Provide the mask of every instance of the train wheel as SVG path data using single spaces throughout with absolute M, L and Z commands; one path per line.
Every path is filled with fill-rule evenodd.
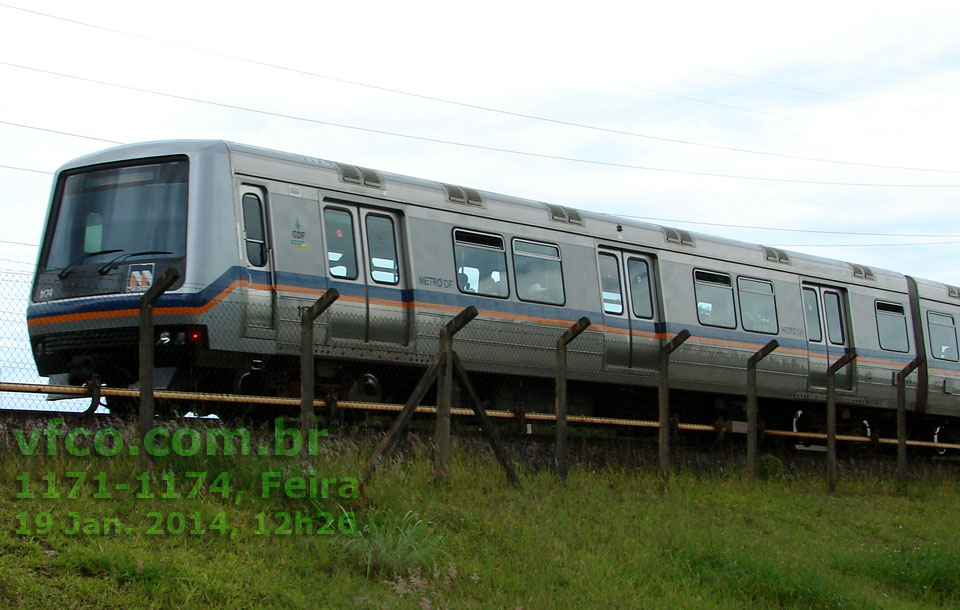
M 947 425 L 941 425 L 934 429 L 933 438 L 933 442 L 939 444 L 960 444 L 960 436 L 956 427 L 951 427 Z M 946 448 L 941 449 L 934 449 L 937 455 L 945 455 L 952 450 Z
M 800 433 L 819 432 L 817 424 L 814 418 L 809 412 L 802 409 L 795 412 L 792 424 L 792 431 L 796 433 Z M 805 448 L 812 446 L 813 440 L 809 438 L 797 438 L 798 448 L 801 446 Z

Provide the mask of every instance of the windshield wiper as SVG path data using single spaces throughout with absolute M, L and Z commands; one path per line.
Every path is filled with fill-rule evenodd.
M 99 274 L 104 275 L 119 265 L 120 262 L 135 256 L 139 256 L 159 254 L 174 254 L 170 251 L 140 251 L 132 253 L 120 255 L 104 265 L 99 270 Z M 116 250 L 113 252 L 122 251 L 120 250 Z
M 90 257 L 98 255 L 109 254 L 123 251 L 120 249 L 109 249 L 107 250 L 102 250 L 90 253 L 86 253 L 77 258 L 62 269 L 58 274 L 58 278 L 62 280 L 66 278 L 72 270 L 74 268 Z

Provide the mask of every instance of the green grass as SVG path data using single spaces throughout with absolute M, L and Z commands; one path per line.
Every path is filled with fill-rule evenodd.
M 0 605 L 7 607 L 152 607 L 515 608 L 951 608 L 960 606 L 960 532 L 955 523 L 960 501 L 956 470 L 903 486 L 884 478 L 863 474 L 843 478 L 836 494 L 827 494 L 820 476 L 781 474 L 751 485 L 735 468 L 684 468 L 663 487 L 649 463 L 610 459 L 605 467 L 581 460 L 564 486 L 537 466 L 545 460 L 527 445 L 510 444 L 519 461 L 523 489 L 512 489 L 482 440 L 456 439 L 449 484 L 434 486 L 430 450 L 422 440 L 406 442 L 384 461 L 363 497 L 290 498 L 278 493 L 266 499 L 258 497 L 262 473 L 273 469 L 285 476 L 358 477 L 376 439 L 353 435 L 326 439 L 321 455 L 310 458 L 203 456 L 157 460 L 151 484 L 158 491 L 167 475 L 184 482 L 188 472 L 230 472 L 232 492 L 225 498 L 207 483 L 193 498 L 141 499 L 117 491 L 111 499 L 95 499 L 90 485 L 76 497 L 42 498 L 40 477 L 53 471 L 62 483 L 67 472 L 104 473 L 107 481 L 135 483 L 140 470 L 136 458 L 19 457 L 9 439 L 0 442 Z M 123 536 L 67 534 L 57 527 L 45 534 L 19 535 L 17 515 L 49 513 L 57 524 L 68 523 L 70 511 L 99 520 L 115 518 L 132 532 Z M 274 513 L 311 515 L 320 510 L 333 516 L 328 534 L 257 534 L 259 514 L 268 532 L 281 525 Z M 146 534 L 156 520 L 150 513 L 186 515 L 184 533 Z M 236 533 L 189 534 L 193 522 L 209 525 L 220 515 Z M 37 498 L 17 499 L 19 474 L 29 472 Z
M 450 560 L 449 556 L 443 549 L 443 537 L 435 533 L 435 525 L 422 520 L 417 513 L 409 511 L 399 519 L 390 512 L 371 510 L 354 536 L 348 537 L 345 547 L 346 551 L 367 578 L 381 576 L 392 578 L 403 577 L 414 571 L 432 572 Z

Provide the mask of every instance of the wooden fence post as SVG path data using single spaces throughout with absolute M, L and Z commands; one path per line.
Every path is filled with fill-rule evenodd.
M 918 368 L 924 359 L 921 355 L 911 361 L 907 366 L 897 373 L 896 379 L 897 393 L 897 399 L 898 465 L 897 472 L 901 481 L 905 481 L 908 476 L 907 449 L 906 439 L 907 433 L 906 410 L 906 390 L 905 385 L 907 376 L 914 370 Z
M 314 409 L 314 369 L 313 350 L 314 346 L 313 337 L 313 326 L 316 319 L 338 299 L 339 293 L 336 288 L 330 288 L 312 305 L 301 314 L 301 404 L 300 423 L 301 431 L 306 439 L 307 430 L 315 428 L 316 423 Z
M 659 443 L 658 470 L 662 482 L 666 482 L 669 475 L 671 458 L 670 437 L 671 432 L 670 417 L 669 388 L 669 355 L 682 345 L 691 335 L 690 330 L 684 329 L 672 338 L 668 343 L 661 347 L 659 355 L 659 377 L 658 390 L 659 412 Z
M 153 424 L 155 407 L 154 392 L 154 367 L 155 345 L 153 311 L 153 303 L 179 279 L 180 275 L 176 268 L 169 267 L 140 298 L 139 324 L 139 370 L 140 392 L 139 424 L 140 440 L 140 463 L 143 468 L 152 468 L 152 456 L 146 451 L 145 438 Z
M 780 346 L 777 340 L 772 340 L 748 359 L 747 368 L 747 462 L 747 469 L 749 478 L 754 481 L 758 479 L 758 415 L 757 392 L 757 364 Z
M 566 350 L 567 345 L 584 331 L 591 323 L 587 317 L 581 317 L 578 321 L 569 327 L 556 341 L 556 435 L 555 458 L 555 471 L 557 476 L 561 481 L 565 481 L 567 476 L 567 375 L 566 369 L 567 365 Z
M 471 305 L 446 324 L 441 330 L 439 337 L 439 349 L 443 357 L 444 364 L 438 376 L 436 426 L 434 439 L 436 448 L 434 464 L 434 479 L 438 484 L 446 481 L 449 475 L 450 437 L 452 390 L 454 365 L 453 358 L 453 336 L 478 315 L 477 307 Z
M 828 367 L 827 375 L 827 477 L 828 491 L 832 493 L 836 490 L 837 474 L 836 412 L 835 377 L 838 371 L 856 358 L 856 351 L 852 347 L 846 354 Z

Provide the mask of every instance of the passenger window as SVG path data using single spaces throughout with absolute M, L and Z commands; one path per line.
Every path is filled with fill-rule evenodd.
M 455 229 L 454 237 L 455 261 L 458 285 L 461 292 L 503 298 L 509 296 L 506 268 L 504 241 L 501 236 Z
M 819 342 L 822 340 L 822 332 L 817 294 L 814 289 L 806 288 L 802 288 L 802 297 L 808 341 Z
M 729 275 L 698 270 L 694 272 L 698 319 L 702 325 L 726 328 L 736 328 L 736 320 L 734 310 L 734 300 L 731 279 Z
M 326 249 L 330 275 L 337 278 L 352 279 L 357 279 L 357 263 L 351 214 L 345 210 L 326 208 L 324 212 L 324 218 Z
M 875 307 L 880 347 L 886 350 L 904 352 L 908 352 L 908 341 L 906 321 L 903 305 L 890 303 L 876 302 Z
M 628 273 L 631 289 L 632 307 L 634 315 L 641 318 L 652 318 L 654 313 L 653 309 L 650 274 L 647 261 L 643 259 L 630 258 L 627 263 L 628 267 Z
M 619 273 L 619 268 L 617 260 L 615 256 L 607 253 L 600 253 L 598 258 L 599 264 L 602 302 L 604 313 L 615 314 L 621 314 L 624 312 Z
M 740 304 L 741 322 L 744 329 L 748 331 L 771 334 L 778 334 L 779 330 L 773 284 L 769 282 L 750 279 L 740 277 L 738 281 L 738 293 Z
M 825 314 L 827 326 L 827 335 L 831 343 L 838 345 L 844 345 L 845 340 L 844 335 L 842 309 L 839 294 L 833 292 L 825 291 L 823 295 Z
M 928 312 L 928 326 L 931 352 L 934 358 L 958 363 L 958 347 L 955 323 L 953 316 Z
M 557 305 L 564 305 L 564 289 L 559 247 L 552 245 L 514 239 L 513 247 L 514 270 L 518 297 L 522 300 Z
M 366 218 L 366 226 L 371 275 L 372 279 L 378 283 L 396 285 L 399 280 L 399 269 L 393 221 L 390 217 L 372 214 L 368 214 Z
M 242 196 L 242 204 L 246 250 L 248 260 L 251 266 L 261 267 L 265 266 L 267 261 L 265 234 L 261 198 L 249 193 Z

